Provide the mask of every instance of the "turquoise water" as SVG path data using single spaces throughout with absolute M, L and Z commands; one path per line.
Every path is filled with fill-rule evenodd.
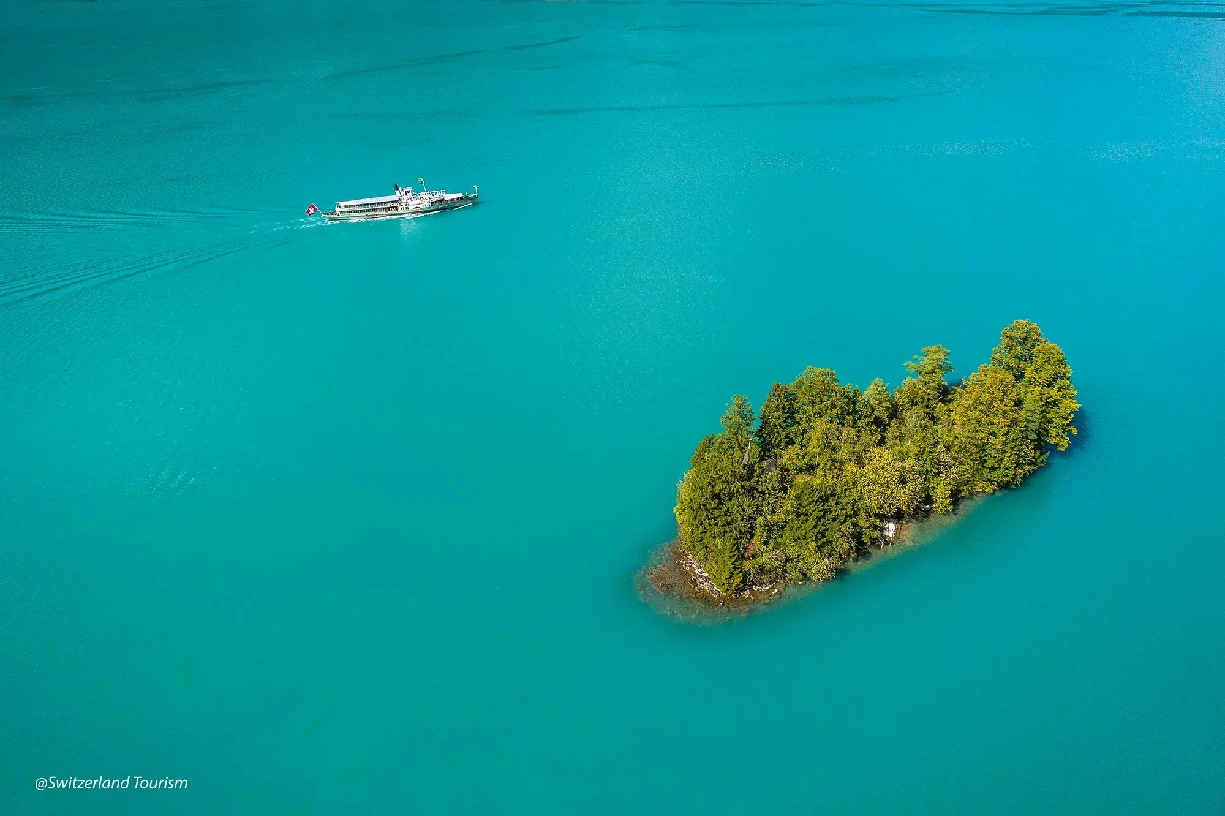
M 670 3 L 294 3 L 2 2 L 0 36 L 0 813 L 1221 813 L 1225 806 L 1225 540 L 1217 513 L 1225 481 L 1220 260 L 1225 240 L 1225 13 L 1210 5 Z M 690 626 L 659 615 L 635 594 L 634 572 L 672 531 L 674 484 L 734 390 L 762 399 L 771 383 L 820 364 L 863 386 L 878 374 L 897 384 L 912 352 L 939 341 L 968 374 L 1013 318 L 1035 319 L 1068 353 L 1085 406 L 1077 445 L 1019 490 L 986 502 L 940 538 L 795 603 L 722 626 Z M 419 177 L 454 190 L 480 184 L 479 207 L 411 221 L 322 226 L 301 217 L 307 204 L 388 192 Z M 35 791 L 36 777 L 185 777 L 188 791 Z

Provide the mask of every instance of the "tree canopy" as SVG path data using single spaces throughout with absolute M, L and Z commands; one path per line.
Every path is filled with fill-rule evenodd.
M 1045 338 L 1036 324 L 1021 320 L 1007 326 L 989 361 L 956 385 L 948 384 L 949 350 L 929 345 L 905 365 L 909 375 L 893 390 L 878 378 L 864 391 L 839 381 L 832 369 L 809 368 L 790 384 L 774 384 L 757 417 L 748 398 L 736 394 L 721 420 L 723 431 L 702 439 L 678 488 L 676 515 L 680 540 L 720 591 L 733 594 L 746 585 L 825 579 L 880 541 L 885 520 L 952 511 L 961 498 L 1014 486 L 1046 463 L 1050 448 L 1066 449 L 1075 433 L 1076 393 L 1063 351 Z

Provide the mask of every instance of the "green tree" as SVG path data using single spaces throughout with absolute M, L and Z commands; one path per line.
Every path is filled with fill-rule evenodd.
M 992 352 L 990 365 L 1008 372 L 1018 380 L 1024 377 L 1026 371 L 1033 361 L 1036 349 L 1047 342 L 1037 325 L 1027 320 L 1016 320 L 1002 331 L 1000 342 Z
M 689 470 L 679 485 L 675 512 L 681 539 L 722 592 L 735 592 L 741 585 L 743 554 L 750 540 L 753 521 L 756 516 L 753 485 L 751 480 L 752 462 L 747 462 L 753 411 L 746 398 L 737 397 L 724 415 L 724 432 L 706 437 L 692 456 Z
M 857 390 L 850 386 L 843 387 L 839 382 L 836 373 L 829 369 L 810 367 L 790 386 L 795 395 L 796 416 L 798 425 L 798 438 L 802 442 L 818 423 L 823 422 L 839 425 L 849 424 L 855 416 L 859 395 Z
M 945 380 L 946 375 L 954 369 L 948 361 L 949 351 L 941 345 L 924 347 L 921 353 L 905 364 L 906 368 L 913 376 L 907 377 L 894 394 L 899 410 L 903 411 L 913 408 L 919 409 L 929 416 L 934 416 L 939 405 L 947 396 L 950 389 Z
M 762 406 L 760 422 L 757 431 L 757 438 L 762 449 L 768 454 L 776 453 L 795 443 L 796 410 L 794 390 L 787 386 L 775 382 Z
M 880 432 L 884 432 L 894 420 L 897 412 L 897 407 L 893 397 L 883 380 L 876 378 L 862 394 L 860 410 L 861 415 L 866 419 Z
M 753 526 L 752 537 L 745 551 L 744 569 L 747 579 L 754 583 L 769 583 L 785 577 L 786 554 L 780 548 L 780 533 L 791 514 L 791 506 L 787 499 L 788 480 L 782 468 L 774 458 L 767 458 L 761 462 L 754 479 L 754 486 L 757 514 Z
M 733 400 L 721 418 L 721 424 L 728 439 L 738 448 L 742 450 L 748 446 L 753 438 L 754 413 L 750 401 L 744 396 L 738 394 L 733 396 Z
M 824 564 L 837 538 L 837 518 L 836 493 L 829 484 L 809 478 L 803 478 L 796 481 L 789 497 L 790 513 L 780 533 L 780 546 L 787 559 L 787 573 L 790 580 L 800 580 L 825 571 Z
M 881 447 L 872 450 L 867 456 L 862 469 L 860 485 L 861 496 L 868 510 L 876 516 L 883 517 L 913 514 L 920 508 L 926 495 L 925 483 L 921 472 L 913 461 L 898 459 L 889 448 Z
M 952 433 L 952 451 L 969 491 L 990 493 L 1002 487 L 1013 486 L 1043 463 L 1041 453 L 1030 438 L 1024 407 L 1024 392 L 1015 378 L 1006 370 L 990 365 L 983 365 L 968 378 L 953 400 L 949 415 Z
M 1045 340 L 1035 348 L 1022 380 L 1028 424 L 1031 436 L 1038 444 L 1048 444 L 1065 451 L 1070 443 L 1070 436 L 1078 433 L 1074 423 L 1074 416 L 1079 407 L 1076 390 L 1071 383 L 1071 370 L 1060 347 Z

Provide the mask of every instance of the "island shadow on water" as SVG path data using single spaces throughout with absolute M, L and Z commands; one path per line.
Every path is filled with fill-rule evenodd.
M 932 515 L 900 521 L 891 539 L 882 537 L 881 544 L 870 549 L 856 561 L 838 570 L 834 578 L 826 581 L 806 581 L 796 584 L 781 583 L 764 587 L 753 587 L 733 596 L 712 592 L 693 560 L 677 539 L 661 545 L 653 551 L 645 566 L 636 573 L 634 580 L 636 590 L 643 601 L 665 617 L 692 625 L 715 625 L 739 619 L 805 598 L 837 581 L 849 580 L 858 573 L 933 541 L 976 509 L 988 497 L 979 495 L 964 499 L 953 513 Z

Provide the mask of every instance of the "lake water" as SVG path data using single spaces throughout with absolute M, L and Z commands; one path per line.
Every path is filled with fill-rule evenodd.
M 58 2 L 0 1 L 0 811 L 6 814 L 507 813 L 1221 813 L 1225 807 L 1225 538 L 1219 517 L 1225 462 L 1221 260 L 1225 233 L 1225 11 L 1189 4 L 594 3 Z M 670 509 L 690 452 L 737 390 L 756 400 L 814 363 L 864 387 L 876 375 L 898 385 L 910 355 L 929 343 L 948 345 L 961 376 L 986 359 L 1002 326 L 1028 317 L 1067 351 L 1084 406 L 1076 445 L 1020 489 L 988 500 L 934 541 L 800 600 L 723 626 L 692 626 L 659 615 L 635 593 L 634 573 L 675 530 Z M 457 191 L 480 185 L 480 206 L 415 220 L 326 226 L 301 214 L 308 204 L 384 193 L 418 178 Z M 187 791 L 35 790 L 37 777 L 187 778 Z

